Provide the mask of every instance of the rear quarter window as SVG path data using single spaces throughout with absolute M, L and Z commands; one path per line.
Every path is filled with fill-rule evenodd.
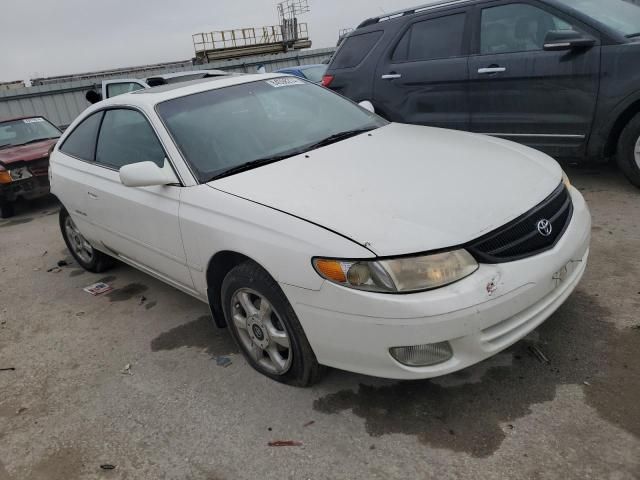
M 367 55 L 376 45 L 382 36 L 384 31 L 375 31 L 367 33 L 348 37 L 338 51 L 332 63 L 331 68 L 336 69 L 352 68 L 357 66 L 364 60 Z

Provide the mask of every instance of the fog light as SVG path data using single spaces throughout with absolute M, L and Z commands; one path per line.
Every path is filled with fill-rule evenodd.
M 393 358 L 404 365 L 412 367 L 422 367 L 436 365 L 447 361 L 452 358 L 453 352 L 448 342 L 442 342 L 442 343 L 402 347 L 394 347 L 389 350 Z

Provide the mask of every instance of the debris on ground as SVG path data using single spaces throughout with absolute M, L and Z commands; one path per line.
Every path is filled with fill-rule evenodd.
M 85 292 L 89 293 L 94 296 L 102 295 L 103 294 L 112 291 L 114 288 L 107 284 L 102 282 L 99 282 L 92 285 L 88 286 L 83 289 Z
M 22 407 L 20 408 L 16 411 L 17 416 L 18 415 L 20 415 L 28 410 L 27 409 L 26 407 Z
M 123 369 L 120 373 L 124 375 L 133 375 L 133 373 L 131 371 L 131 364 L 127 364 Z
M 139 299 L 139 305 L 143 305 L 147 300 L 148 299 L 144 296 L 141 296 Z
M 305 424 L 304 425 L 305 428 L 310 426 L 316 423 L 314 422 L 316 421 L 312 420 L 310 421 Z
M 48 268 L 47 273 L 60 273 L 62 271 L 60 267 L 53 267 L 49 269 Z
M 6 368 L 0 368 L 0 371 L 14 371 L 17 369 L 14 367 L 10 367 Z
M 113 470 L 117 467 L 115 465 L 107 464 L 103 464 L 99 467 L 103 470 Z
M 57 264 L 58 267 L 64 267 L 70 265 L 68 264 L 70 263 L 65 260 L 60 260 L 62 261 L 58 261 Z
M 219 366 L 225 368 L 231 365 L 232 363 L 232 359 L 227 356 L 219 356 L 215 358 L 217 366 Z
M 43 257 L 47 255 L 49 253 L 47 252 L 49 251 L 45 250 L 42 255 Z
M 584 381 L 583 384 L 587 386 L 591 386 L 591 383 L 587 381 Z
M 279 440 L 277 441 L 271 441 L 267 444 L 271 447 L 299 447 L 303 445 L 303 443 L 298 441 L 289 440 L 283 441 L 284 440 Z
M 530 346 L 528 349 L 530 353 L 531 353 L 542 363 L 550 364 L 550 361 L 546 355 L 536 346 Z

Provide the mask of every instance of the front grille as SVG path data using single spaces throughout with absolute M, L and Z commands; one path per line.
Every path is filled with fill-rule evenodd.
M 49 159 L 44 159 L 46 160 L 41 160 L 34 162 L 29 163 L 29 170 L 33 176 L 47 176 L 48 174 L 49 163 Z
M 562 184 L 543 202 L 519 218 L 500 228 L 470 243 L 467 249 L 479 262 L 492 264 L 509 262 L 531 257 L 554 247 L 566 230 L 571 220 L 573 212 L 573 206 L 570 194 L 566 187 Z M 539 222 L 548 220 L 551 226 L 551 232 L 548 236 L 542 235 Z

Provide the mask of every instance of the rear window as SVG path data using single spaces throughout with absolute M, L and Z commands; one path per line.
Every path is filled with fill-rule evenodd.
M 393 55 L 393 61 L 421 61 L 448 58 L 461 56 L 463 52 L 463 42 L 466 14 L 457 14 L 450 16 L 432 19 L 415 23 L 405 34 L 399 43 Z
M 348 37 L 338 51 L 330 67 L 336 69 L 351 68 L 360 64 L 366 56 L 375 46 L 383 35 L 383 31 L 376 31 L 368 33 Z

